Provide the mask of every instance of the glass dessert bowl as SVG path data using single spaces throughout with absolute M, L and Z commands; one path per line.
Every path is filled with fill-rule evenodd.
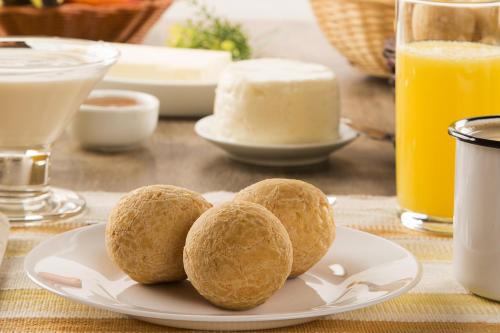
M 120 53 L 105 43 L 51 38 L 10 37 L 0 39 L 0 99 L 2 103 L 2 109 L 0 113 L 0 211 L 7 215 L 12 223 L 20 225 L 35 224 L 50 221 L 55 221 L 80 213 L 85 205 L 85 201 L 76 193 L 66 190 L 49 187 L 50 148 L 52 144 L 60 135 L 80 105 L 118 57 Z

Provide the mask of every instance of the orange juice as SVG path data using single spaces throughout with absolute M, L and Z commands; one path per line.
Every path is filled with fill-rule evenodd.
M 397 49 L 396 106 L 396 142 L 397 188 L 398 199 L 402 208 L 434 217 L 451 218 L 453 214 L 454 158 L 454 140 L 446 134 L 448 126 L 454 121 L 468 117 L 495 114 L 500 114 L 500 47 L 478 43 L 446 41 L 424 41 L 409 43 Z

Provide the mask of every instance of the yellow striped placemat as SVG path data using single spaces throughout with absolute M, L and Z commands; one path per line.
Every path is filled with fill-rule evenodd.
M 500 333 L 500 304 L 471 295 L 453 279 L 451 272 L 452 243 L 450 238 L 432 236 L 410 231 L 400 225 L 397 218 L 395 197 L 350 196 L 339 196 L 334 210 L 336 223 L 368 232 L 393 240 L 411 251 L 423 263 L 423 279 L 411 292 L 388 302 L 364 309 L 337 315 L 314 322 L 293 327 L 271 330 L 267 332 L 341 332 L 345 333 L 384 332 L 390 333 L 409 332 L 495 332 Z M 163 327 L 145 323 L 114 313 L 71 302 L 41 289 L 29 281 L 23 270 L 23 258 L 36 244 L 56 234 L 81 226 L 105 221 L 109 210 L 120 197 L 120 193 L 89 192 L 83 193 L 89 205 L 86 214 L 72 220 L 47 226 L 31 228 L 12 228 L 5 257 L 0 270 L 0 332 L 188 332 L 180 329 Z M 214 192 L 206 195 L 209 200 L 216 202 L 230 199 L 233 194 L 225 192 Z

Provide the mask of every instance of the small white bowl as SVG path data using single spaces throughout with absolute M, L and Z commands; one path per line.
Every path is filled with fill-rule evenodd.
M 159 102 L 156 97 L 145 93 L 123 90 L 95 90 L 89 95 L 89 99 L 107 97 L 132 99 L 136 101 L 137 105 L 119 106 L 101 106 L 86 104 L 82 104 L 68 130 L 71 136 L 83 147 L 88 149 L 111 152 L 122 151 L 132 149 L 140 145 L 153 134 L 158 122 L 159 112 Z

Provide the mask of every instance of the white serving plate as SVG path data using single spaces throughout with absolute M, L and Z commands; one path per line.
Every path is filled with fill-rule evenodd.
M 214 113 L 213 109 L 215 97 L 215 89 L 218 82 L 190 81 L 129 79 L 107 76 L 97 86 L 98 89 L 114 89 L 133 90 L 150 94 L 156 96 L 160 102 L 160 116 L 198 117 Z
M 77 302 L 131 316 L 140 320 L 167 326 L 191 329 L 220 330 L 244 330 L 282 327 L 312 321 L 323 317 L 366 307 L 386 301 L 404 293 L 413 287 L 420 279 L 422 268 L 410 252 L 398 245 L 382 238 L 345 227 L 337 227 L 337 238 L 327 255 L 308 272 L 297 278 L 288 280 L 283 287 L 264 304 L 253 309 L 239 312 L 220 309 L 210 304 L 197 294 L 188 281 L 152 286 L 143 286 L 128 278 L 107 256 L 104 241 L 105 224 L 98 224 L 60 234 L 40 244 L 26 257 L 24 266 L 29 277 L 38 285 L 56 294 Z M 44 278 L 44 273 L 50 273 L 66 277 L 81 279 L 81 287 L 74 287 L 53 282 Z
M 226 151 L 231 158 L 242 162 L 251 164 L 269 166 L 297 166 L 315 164 L 327 160 L 330 154 L 350 143 L 358 137 L 359 133 L 343 122 L 340 123 L 339 133 L 340 135 L 339 139 L 334 141 L 314 144 L 284 144 L 276 145 L 246 144 L 238 143 L 224 139 L 217 135 L 214 126 L 215 117 L 211 115 L 203 118 L 198 121 L 195 126 L 195 131 L 199 136 Z

